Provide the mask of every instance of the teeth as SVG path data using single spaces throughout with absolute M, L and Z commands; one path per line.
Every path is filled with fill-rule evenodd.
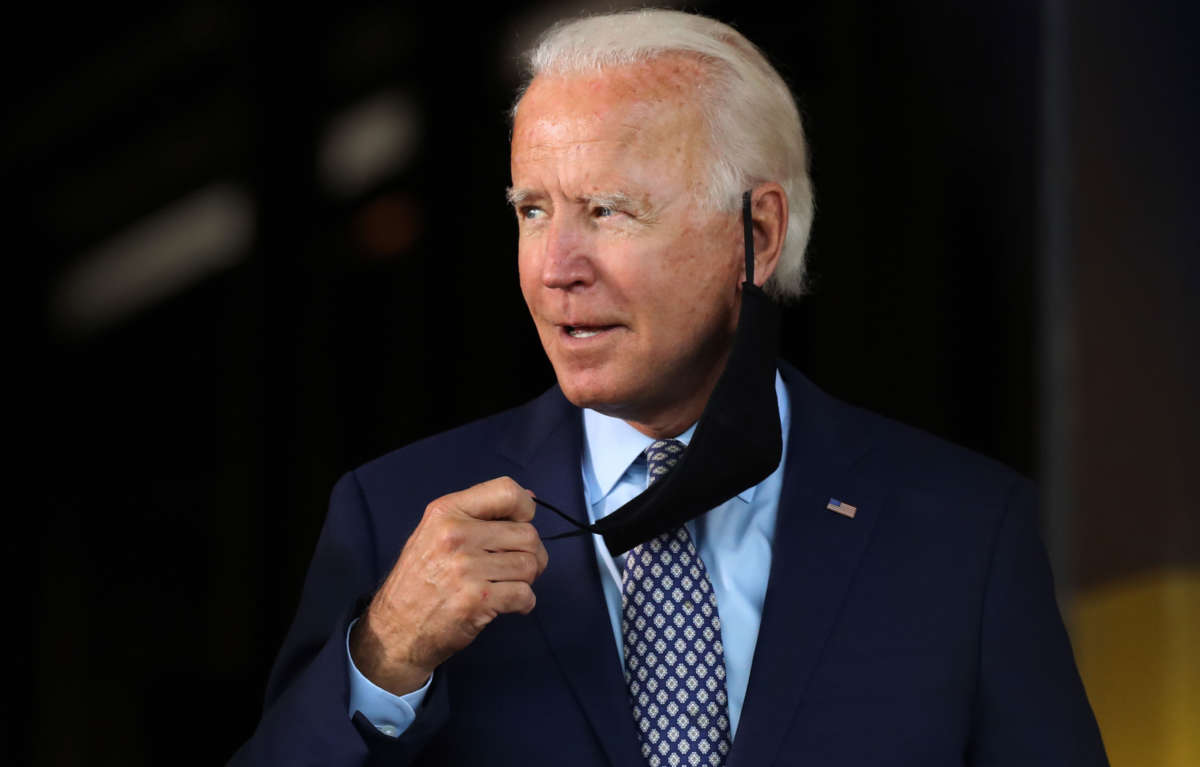
M 568 332 L 573 338 L 587 338 L 598 334 L 601 331 L 595 330 L 588 330 L 576 328 L 571 328 Z

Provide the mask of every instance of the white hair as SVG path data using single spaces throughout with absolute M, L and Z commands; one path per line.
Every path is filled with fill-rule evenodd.
M 709 170 L 708 203 L 718 210 L 735 211 L 740 207 L 742 193 L 760 182 L 777 182 L 784 188 L 789 204 L 789 221 L 779 262 L 764 289 L 779 299 L 803 295 L 805 286 L 805 253 L 813 215 L 813 192 L 808 170 L 807 147 L 799 112 L 788 86 L 755 45 L 728 25 L 703 16 L 671 10 L 643 9 L 564 21 L 548 29 L 526 55 L 526 78 L 513 109 L 513 116 L 528 85 L 538 75 L 569 75 L 631 65 L 674 53 L 695 55 L 707 70 L 705 81 L 697 84 L 702 110 L 710 130 L 713 152 Z

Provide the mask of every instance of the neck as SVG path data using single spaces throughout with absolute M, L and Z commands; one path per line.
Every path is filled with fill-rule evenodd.
M 693 415 L 685 415 L 681 414 L 674 418 L 665 418 L 660 421 L 652 421 L 646 422 L 626 420 L 627 423 L 639 432 L 655 439 L 669 439 L 677 437 L 684 432 L 698 420 L 703 410 L 702 408 Z
M 728 356 L 728 349 L 720 363 L 712 367 L 700 385 L 688 396 L 682 399 L 676 399 L 664 406 L 656 408 L 644 415 L 615 414 L 636 430 L 654 439 L 668 439 L 677 437 L 699 420 L 724 369 Z

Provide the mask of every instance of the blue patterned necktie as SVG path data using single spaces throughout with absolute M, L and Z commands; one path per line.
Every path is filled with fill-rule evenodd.
M 649 767 L 720 767 L 725 764 L 731 745 L 723 649 L 716 598 L 704 564 L 685 525 L 635 547 L 627 554 L 622 581 L 622 626 L 626 682 L 643 755 Z M 646 449 L 649 485 L 672 469 L 683 454 L 684 446 L 676 440 L 659 440 Z

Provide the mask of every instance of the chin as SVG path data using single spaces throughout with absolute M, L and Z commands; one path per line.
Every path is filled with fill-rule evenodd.
M 577 407 L 603 410 L 611 400 L 611 396 L 604 389 L 593 386 L 582 384 L 560 376 L 558 380 L 559 386 L 567 400 Z
M 556 376 L 559 386 L 567 400 L 577 407 L 591 409 L 610 415 L 617 415 L 624 410 L 632 398 L 631 393 L 614 381 L 599 377 L 591 372 L 582 374 L 556 371 Z

